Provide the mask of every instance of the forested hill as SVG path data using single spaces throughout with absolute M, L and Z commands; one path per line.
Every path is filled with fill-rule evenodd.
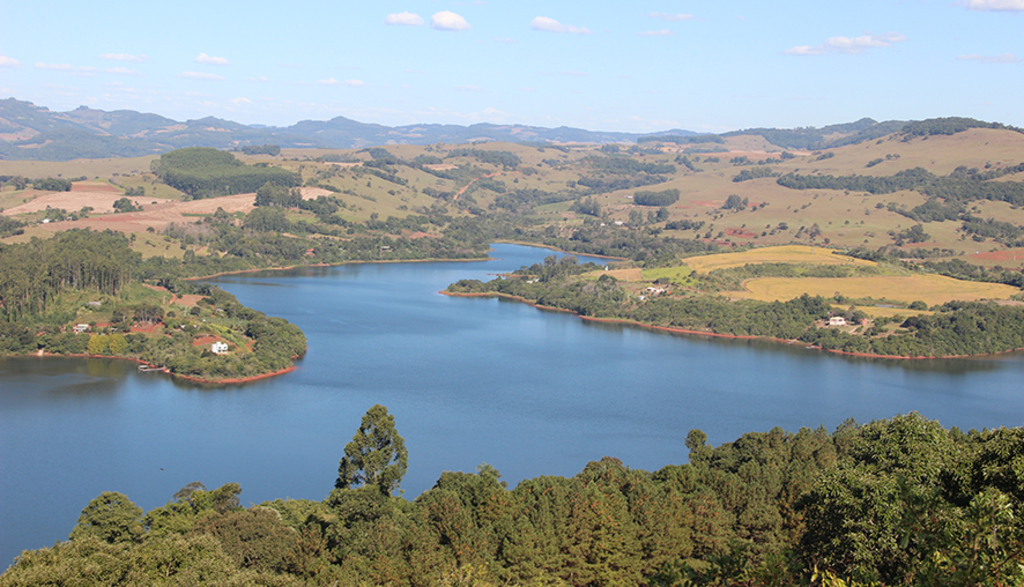
M 434 487 L 412 501 L 394 496 L 409 458 L 393 417 L 380 405 L 371 408 L 341 457 L 335 487 L 323 501 L 279 499 L 241 508 L 241 487 L 233 482 L 209 491 L 198 481 L 179 490 L 164 506 L 145 512 L 120 493 L 105 491 L 85 506 L 68 542 L 25 554 L 0 577 L 0 587 L 43 585 L 213 585 L 320 586 L 391 585 L 400 587 L 530 585 L 595 586 L 938 586 L 942 585 L 1009 586 L 1024 583 L 1024 466 L 1024 428 L 972 431 L 949 430 L 914 413 L 860 426 L 849 420 L 831 434 L 822 429 L 749 433 L 720 447 L 707 446 L 705 433 L 693 429 L 686 437 L 690 462 L 650 472 L 631 468 L 611 456 L 590 463 L 573 478 L 546 476 L 525 480 L 510 490 L 493 467 L 482 464 L 475 473 L 443 472 Z

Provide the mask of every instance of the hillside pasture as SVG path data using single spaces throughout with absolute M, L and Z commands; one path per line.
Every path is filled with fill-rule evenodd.
M 907 303 L 919 300 L 926 302 L 929 306 L 943 304 L 952 300 L 971 301 L 991 299 L 1007 299 L 1022 292 L 1019 288 L 1001 284 L 963 281 L 937 275 L 924 275 L 856 277 L 846 278 L 755 278 L 743 282 L 744 291 L 726 293 L 729 297 L 771 301 L 786 301 L 807 294 L 813 296 L 833 297 L 837 293 L 852 299 L 881 299 Z
M 682 266 L 647 269 L 643 270 L 643 279 L 646 281 L 652 281 L 666 278 L 673 283 L 678 284 L 687 284 L 692 281 L 691 276 L 693 271 L 689 266 L 683 265 Z
M 684 260 L 685 265 L 697 272 L 705 273 L 718 269 L 725 269 L 739 267 L 750 264 L 779 263 L 808 264 L 876 266 L 874 262 L 862 260 L 835 254 L 833 249 L 800 245 L 784 245 L 780 246 L 759 248 L 741 252 L 709 255 L 688 258 Z

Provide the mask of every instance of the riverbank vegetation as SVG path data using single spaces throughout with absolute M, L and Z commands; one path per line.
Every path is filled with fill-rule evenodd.
M 445 291 L 457 295 L 498 295 L 516 298 L 541 306 L 571 311 L 588 318 L 620 320 L 647 326 L 707 334 L 778 339 L 846 353 L 901 357 L 934 357 L 991 354 L 1024 348 L 1024 304 L 1002 305 L 986 301 L 965 301 L 965 298 L 1020 296 L 1020 288 L 1004 285 L 963 282 L 936 275 L 904 274 L 907 269 L 819 253 L 798 246 L 694 257 L 692 263 L 704 271 L 696 272 L 686 265 L 634 272 L 627 269 L 600 270 L 592 264 L 580 265 L 574 257 L 553 258 L 487 282 L 464 280 L 454 283 Z M 802 261 L 796 264 L 777 261 L 786 258 Z M 814 291 L 836 292 L 827 297 Z M 902 316 L 891 311 L 895 307 L 903 310 Z
M 372 407 L 343 453 L 337 482 L 323 501 L 278 499 L 242 508 L 238 483 L 210 490 L 197 481 L 179 490 L 165 505 L 145 513 L 122 494 L 106 491 L 86 505 L 68 542 L 24 554 L 0 578 L 2 587 L 65 584 L 116 585 L 342 585 L 447 586 L 466 585 L 837 586 L 1016 585 L 1024 581 L 1024 475 L 1018 462 L 1024 451 L 1024 431 L 1018 428 L 963 432 L 911 414 L 865 424 L 848 421 L 834 431 L 816 430 L 753 432 L 717 447 L 708 446 L 704 432 L 693 430 L 685 437 L 690 461 L 651 472 L 634 469 L 610 456 L 590 463 L 573 478 L 542 476 L 508 487 L 496 469 L 483 463 L 475 473 L 443 472 L 432 489 L 411 500 L 394 496 L 409 458 L 393 418 L 382 405 Z

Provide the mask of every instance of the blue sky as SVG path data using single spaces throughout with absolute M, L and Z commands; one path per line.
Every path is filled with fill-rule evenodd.
M 109 1 L 97 3 L 0 0 L 0 97 L 13 97 L 63 112 L 84 105 L 105 110 L 124 109 L 152 112 L 179 120 L 215 116 L 248 124 L 289 125 L 304 119 L 323 120 L 339 116 L 392 126 L 417 123 L 565 125 L 595 130 L 643 132 L 673 128 L 715 132 L 754 127 L 820 126 L 870 117 L 879 120 L 966 116 L 1024 127 L 1024 0 L 730 2 L 650 0 L 631 2 L 522 1 L 428 1 L 242 3 L 186 0 L 170 3 Z

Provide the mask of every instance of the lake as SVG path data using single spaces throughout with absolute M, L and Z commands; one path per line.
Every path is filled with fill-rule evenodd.
M 102 491 L 120 491 L 146 510 L 165 504 L 180 487 L 199 480 L 211 489 L 229 482 L 241 483 L 243 505 L 283 497 L 322 500 L 333 487 L 339 460 L 368 408 L 380 402 L 394 415 L 409 452 L 409 468 L 401 486 L 409 499 L 430 488 L 443 471 L 473 471 L 485 461 L 498 469 L 509 484 L 540 475 L 574 476 L 590 461 L 613 455 L 631 467 L 649 470 L 686 462 L 685 437 L 691 428 L 703 429 L 713 445 L 733 440 L 745 432 L 822 426 L 831 431 L 849 417 L 864 422 L 912 411 L 962 429 L 1024 425 L 1024 355 L 967 360 L 905 361 L 850 358 L 780 344 L 667 334 L 633 327 L 585 322 L 572 315 L 496 299 L 447 297 L 436 293 L 459 278 L 482 278 L 542 260 L 550 250 L 495 244 L 492 262 L 369 264 L 225 277 L 214 280 L 246 305 L 297 324 L 309 337 L 309 351 L 292 374 L 243 385 L 207 386 L 178 381 L 162 373 L 139 373 L 134 363 L 116 360 L 30 357 L 0 361 L 0 568 L 6 567 L 22 549 L 39 548 L 67 538 L 82 508 Z

